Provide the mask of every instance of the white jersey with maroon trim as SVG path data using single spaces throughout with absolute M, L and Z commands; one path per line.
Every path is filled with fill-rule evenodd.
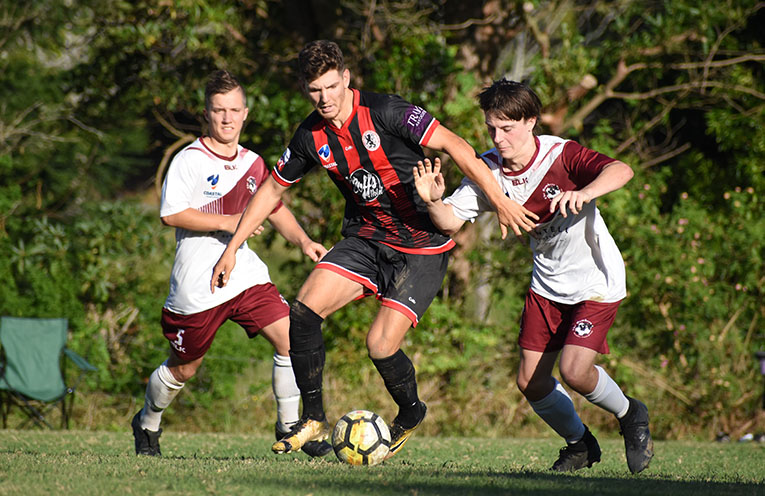
M 553 136 L 536 137 L 537 153 L 521 171 L 511 171 L 502 167 L 502 158 L 494 148 L 482 155 L 506 195 L 539 216 L 538 226 L 529 234 L 534 259 L 531 287 L 533 291 L 551 300 L 566 304 L 573 304 L 588 300 L 607 302 L 618 302 L 626 296 L 626 279 L 623 259 L 598 210 L 595 201 L 585 204 L 580 214 L 563 217 L 558 210 L 551 215 L 549 208 L 552 198 L 563 191 L 579 190 L 591 182 L 613 159 L 568 140 Z M 480 212 L 494 210 L 484 193 L 470 179 L 464 178 L 459 188 L 443 202 L 453 205 L 454 214 L 460 219 L 473 222 Z
M 204 212 L 227 215 L 239 214 L 243 211 L 251 197 L 269 173 L 260 155 L 239 146 L 236 156 L 224 157 L 215 153 L 199 138 L 179 152 L 172 161 L 163 184 L 160 216 L 167 216 L 192 208 Z M 270 282 L 267 265 L 244 242 L 236 252 L 236 270 L 232 272 L 226 286 L 211 292 L 210 283 L 214 267 L 233 235 L 224 231 L 208 232 L 196 232 L 176 227 L 176 254 L 170 280 L 170 290 L 164 307 L 175 313 L 186 315 L 207 310 L 230 300 L 249 287 Z

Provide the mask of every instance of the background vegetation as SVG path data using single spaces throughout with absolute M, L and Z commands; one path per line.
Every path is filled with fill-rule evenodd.
M 42 0 L 35 2 L 0 2 L 0 277 L 0 314 L 20 316 L 66 316 L 71 322 L 70 346 L 98 366 L 78 397 L 76 426 L 88 429 L 124 429 L 141 403 L 147 375 L 166 357 L 167 346 L 158 325 L 174 251 L 173 233 L 158 222 L 158 190 L 171 155 L 205 130 L 201 115 L 205 77 L 215 68 L 229 68 L 245 81 L 251 117 L 241 140 L 273 164 L 309 108 L 297 85 L 295 59 L 303 43 L 320 37 L 338 40 L 347 55 L 355 87 L 397 94 L 422 105 L 481 150 L 490 146 L 474 95 L 498 76 L 530 82 L 545 102 L 541 131 L 571 138 L 631 164 L 637 174 L 628 186 L 598 202 L 627 262 L 629 295 L 610 334 L 611 353 L 602 362 L 627 391 L 649 403 L 658 438 L 713 437 L 719 429 L 737 435 L 764 428 L 762 380 L 752 353 L 765 347 L 763 280 L 765 121 L 765 48 L 762 44 L 765 4 L 752 0 L 654 2 L 585 0 L 459 2 L 450 0 L 255 0 L 207 2 L 200 0 Z M 489 435 L 548 434 L 515 389 L 517 322 L 530 275 L 530 255 L 523 243 L 499 240 L 493 217 L 462 230 L 443 291 L 405 345 L 417 367 L 422 394 L 432 412 L 424 428 L 431 434 Z M 247 341 L 235 325 L 221 330 L 202 370 L 164 417 L 168 430 L 271 431 L 270 348 L 261 340 Z M 360 406 L 390 417 L 394 412 L 364 351 L 364 335 L 377 306 L 366 300 L 336 313 L 325 325 L 329 366 L 325 380 L 331 417 Z M 321 173 L 289 191 L 289 204 L 311 236 L 329 246 L 338 239 L 343 200 Z M 285 297 L 292 298 L 312 266 L 270 231 L 253 242 Z M 582 414 L 588 424 L 615 431 L 614 421 L 596 409 L 584 407 Z M 460 173 L 451 167 L 447 179 L 455 187 Z

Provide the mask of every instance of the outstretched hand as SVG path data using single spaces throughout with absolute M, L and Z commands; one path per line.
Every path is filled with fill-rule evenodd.
M 440 158 L 436 157 L 434 161 L 434 165 L 431 165 L 431 161 L 427 158 L 423 161 L 418 161 L 417 166 L 413 168 L 414 181 L 416 189 L 420 197 L 427 203 L 432 203 L 441 199 L 445 191 L 445 181 L 443 176 L 440 171 L 441 167 Z

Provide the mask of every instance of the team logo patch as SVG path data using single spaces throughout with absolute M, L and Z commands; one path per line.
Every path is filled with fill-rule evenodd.
M 543 195 L 546 200 L 551 200 L 559 194 L 561 193 L 561 189 L 558 185 L 554 184 L 548 184 L 544 186 L 542 191 Z
M 352 173 L 348 179 L 353 188 L 353 192 L 367 202 L 375 201 L 383 192 L 384 190 L 382 182 L 380 178 L 376 173 L 370 172 L 364 169 L 358 169 Z
M 284 165 L 289 161 L 291 155 L 291 151 L 288 147 L 283 153 L 276 163 L 276 168 L 281 171 Z
M 374 151 L 379 148 L 380 144 L 380 138 L 378 134 L 374 131 L 369 131 L 363 132 L 362 139 L 365 148 L 370 151 Z
M 317 151 L 317 154 L 326 162 L 330 160 L 331 152 L 329 146 L 326 144 L 322 145 Z
M 219 180 L 219 174 L 215 174 L 208 177 L 207 180 L 210 184 L 211 185 L 211 189 L 215 189 Z
M 253 176 L 249 176 L 246 181 L 246 187 L 248 191 L 251 195 L 254 194 L 257 188 L 257 184 L 256 180 Z
M 591 335 L 593 331 L 593 325 L 588 319 L 583 319 L 576 322 L 572 328 L 572 330 L 576 336 L 581 338 L 585 338 Z

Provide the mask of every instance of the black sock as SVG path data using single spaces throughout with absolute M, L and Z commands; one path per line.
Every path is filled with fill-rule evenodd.
M 319 420 L 325 420 L 322 393 L 323 368 L 325 361 L 325 352 L 321 327 L 323 319 L 309 308 L 296 300 L 290 307 L 290 356 L 297 384 L 300 390 L 303 408 L 303 417 Z
M 395 354 L 385 358 L 372 360 L 381 376 L 388 391 L 399 408 L 399 413 L 395 419 L 396 423 L 407 429 L 415 426 L 421 419 L 422 413 L 418 396 L 414 368 L 410 360 L 400 348 Z

